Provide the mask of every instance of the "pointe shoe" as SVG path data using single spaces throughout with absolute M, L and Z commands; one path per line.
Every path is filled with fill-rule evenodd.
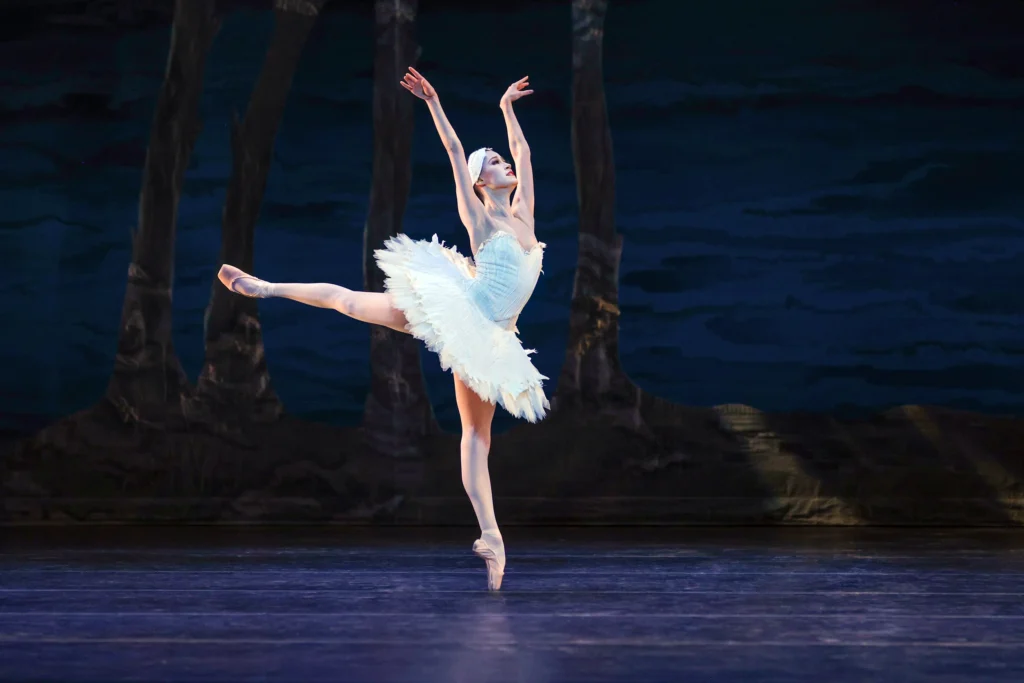
M 233 266 L 225 264 L 219 269 L 218 278 L 222 284 L 231 291 L 250 298 L 266 298 L 268 295 L 266 282 L 248 274 Z
M 474 542 L 473 547 L 474 553 L 485 560 L 488 573 L 488 589 L 491 591 L 498 591 L 501 586 L 505 561 L 504 549 L 502 546 L 500 555 L 481 537 Z

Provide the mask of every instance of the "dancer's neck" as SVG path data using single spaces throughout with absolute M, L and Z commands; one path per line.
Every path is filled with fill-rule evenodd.
M 485 210 L 489 215 L 496 217 L 511 218 L 511 188 L 493 189 L 484 187 L 482 191 Z

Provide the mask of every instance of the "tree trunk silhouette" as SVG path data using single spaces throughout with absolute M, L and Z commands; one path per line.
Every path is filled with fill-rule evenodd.
M 106 398 L 126 423 L 161 425 L 181 415 L 182 403 L 191 391 L 188 380 L 174 349 L 172 337 L 172 300 L 177 214 L 184 174 L 201 128 L 199 106 L 206 58 L 220 23 L 209 0 L 178 0 L 174 12 L 168 63 L 156 107 L 144 166 L 137 228 L 133 235 L 132 259 L 129 268 L 114 367 L 106 392 Z
M 571 305 L 569 337 L 565 362 L 558 381 L 554 404 L 559 409 L 584 406 L 604 408 L 625 406 L 636 408 L 639 392 L 622 370 L 618 353 L 619 311 L 618 302 L 618 277 L 623 238 L 616 232 L 614 219 L 615 197 L 614 156 L 603 85 L 602 52 L 604 22 L 609 0 L 572 0 L 572 145 L 579 205 L 579 254 Z
M 233 121 L 231 132 L 233 168 L 225 199 L 222 223 L 222 243 L 219 263 L 229 263 L 252 273 L 254 257 L 254 234 L 270 168 L 274 143 L 292 82 L 306 40 L 326 0 L 274 0 L 275 25 L 273 36 L 243 119 Z M 284 409 L 272 386 L 266 361 L 257 301 L 231 293 L 215 278 L 205 317 L 205 359 L 197 387 L 196 406 L 190 411 L 190 418 L 202 421 L 208 418 L 268 422 L 280 417 Z
M 411 181 L 411 151 L 416 100 L 398 85 L 408 66 L 415 63 L 420 53 L 413 31 L 418 0 L 376 0 L 373 112 L 374 130 L 374 156 L 369 210 L 364 231 L 364 285 L 367 291 L 383 292 L 385 276 L 375 262 L 373 251 L 382 247 L 384 240 L 401 232 Z M 368 445 L 376 451 L 399 457 L 417 455 L 420 436 L 438 431 L 434 415 L 423 380 L 418 341 L 413 337 L 379 326 L 372 326 L 370 347 L 371 383 L 364 414 L 364 426 Z

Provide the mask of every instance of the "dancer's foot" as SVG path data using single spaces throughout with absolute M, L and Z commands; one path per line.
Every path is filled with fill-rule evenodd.
M 473 552 L 485 560 L 488 574 L 488 589 L 492 591 L 499 591 L 502 582 L 505 563 L 505 553 L 502 537 L 486 533 L 473 543 Z
M 269 283 L 252 276 L 233 266 L 225 264 L 219 269 L 218 278 L 225 287 L 234 292 L 250 298 L 266 298 L 271 296 Z

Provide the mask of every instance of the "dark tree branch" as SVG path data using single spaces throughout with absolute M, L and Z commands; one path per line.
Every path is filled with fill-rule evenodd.
M 418 0 L 375 0 L 376 38 L 373 99 L 374 149 L 372 182 L 368 214 L 364 231 L 364 284 L 367 291 L 384 292 L 384 274 L 373 259 L 373 251 L 382 247 L 385 240 L 401 232 L 411 181 L 411 151 L 416 100 L 398 85 L 409 65 L 415 64 L 420 51 L 413 31 Z M 418 342 L 411 336 L 375 325 L 371 332 L 371 384 L 364 415 L 365 434 L 372 449 L 399 457 L 417 454 L 420 437 L 438 430 L 423 379 Z
M 274 33 L 243 120 L 234 119 L 231 132 L 233 167 L 225 199 L 222 227 L 222 244 L 219 263 L 229 263 L 252 273 L 254 257 L 254 236 L 271 164 L 274 143 L 294 76 L 307 38 L 326 0 L 276 0 Z M 190 418 L 202 421 L 223 418 L 252 421 L 273 421 L 280 417 L 284 409 L 272 387 L 266 361 L 256 300 L 232 294 L 215 279 L 205 318 L 206 357 L 197 388 L 197 400 L 190 409 Z
M 184 174 L 201 128 L 199 107 L 206 57 L 220 24 L 208 0 L 178 0 L 175 9 L 168 62 L 151 129 L 140 194 L 138 228 L 133 235 L 133 250 L 121 320 L 115 364 L 106 395 L 124 421 L 154 425 L 162 424 L 173 414 L 180 414 L 182 400 L 190 391 L 187 378 L 175 353 L 172 338 L 172 296 L 177 215 Z
M 623 240 L 614 227 L 615 175 L 613 147 L 603 84 L 602 45 L 608 0 L 572 0 L 572 142 L 579 206 L 579 260 L 574 283 L 570 317 L 570 331 L 565 363 L 559 378 L 554 401 L 556 409 L 582 405 L 603 408 L 622 405 L 636 407 L 638 392 L 621 369 L 618 351 L 619 312 L 618 301 L 618 278 Z

